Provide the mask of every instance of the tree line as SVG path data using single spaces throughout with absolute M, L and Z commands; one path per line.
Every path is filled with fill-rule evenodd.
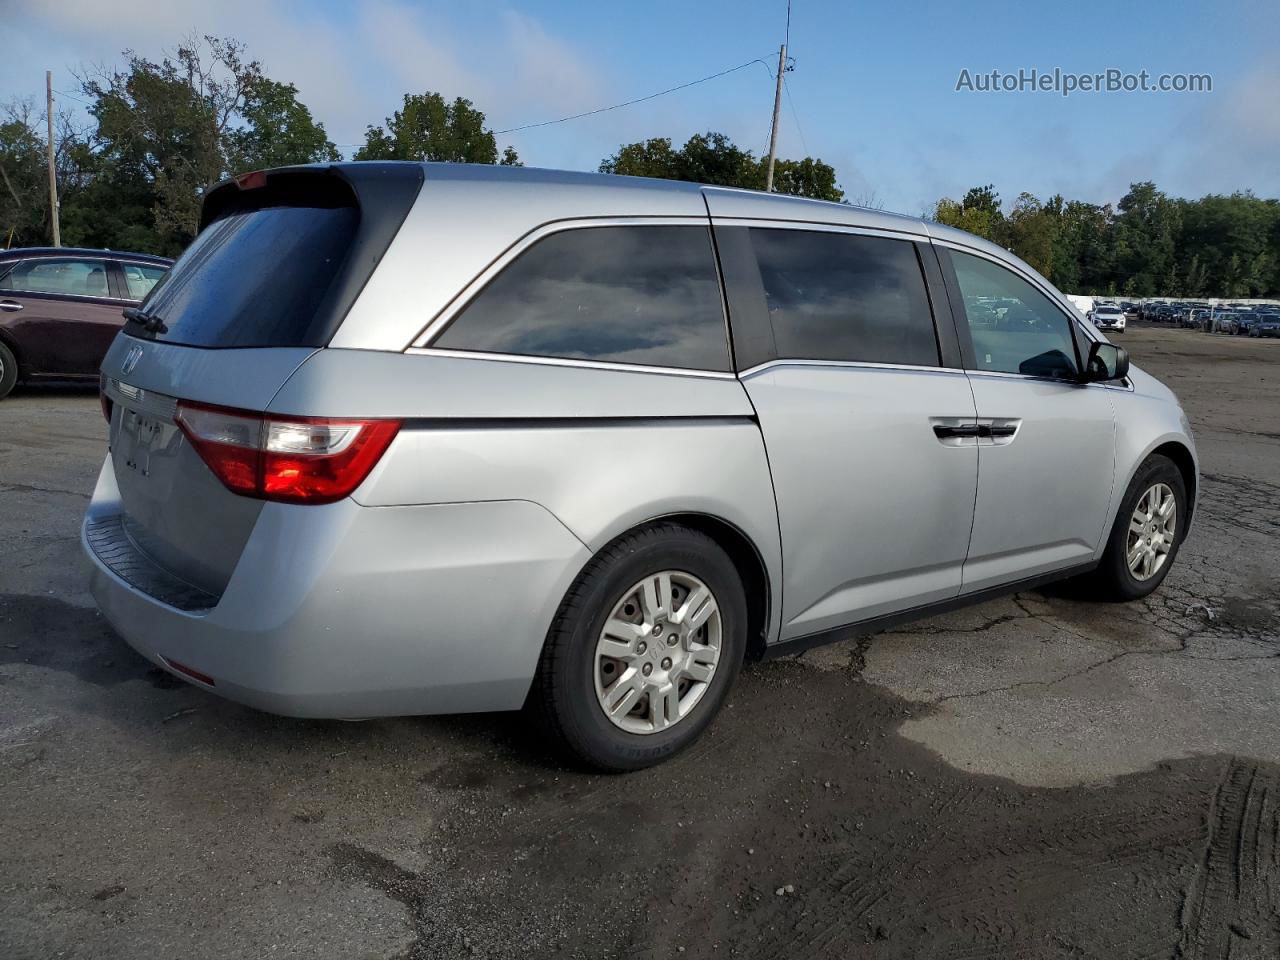
M 78 99 L 87 106 L 88 123 L 78 123 L 70 111 L 57 115 L 54 142 L 62 240 L 67 244 L 177 255 L 196 234 L 203 192 L 231 174 L 274 166 L 337 160 L 343 156 L 290 83 L 272 80 L 237 40 L 207 36 L 189 40 L 157 62 L 126 51 L 123 66 L 79 78 Z M 1247 192 L 1189 200 L 1168 197 L 1149 182 L 1134 184 L 1116 207 L 1020 193 L 1007 214 L 993 186 L 975 187 L 960 200 L 940 199 L 926 217 L 976 233 L 1020 255 L 1065 291 L 1132 296 L 1280 296 L 1280 203 Z M 354 160 L 419 160 L 521 165 L 514 147 L 500 146 L 484 115 L 470 100 L 425 91 L 405 94 L 399 107 L 381 123 L 369 125 Z M 45 122 L 28 101 L 10 101 L 0 112 L 0 247 L 44 244 L 50 239 Z M 600 172 L 657 177 L 755 189 L 764 188 L 767 159 L 737 145 L 724 134 L 708 130 L 677 146 L 667 137 L 624 144 L 599 163 Z M 839 202 L 847 201 L 832 166 L 817 158 L 777 160 L 773 187 L 780 193 Z
M 1083 294 L 1140 297 L 1165 297 L 1280 298 L 1280 200 L 1260 198 L 1247 191 L 1190 200 L 1166 196 L 1152 181 L 1133 183 L 1115 207 L 1067 200 L 1058 194 L 1043 202 L 1030 193 L 1020 193 L 1007 216 L 993 185 L 971 188 L 961 201 L 943 198 L 926 217 L 975 233 L 1016 253 L 1064 291 Z

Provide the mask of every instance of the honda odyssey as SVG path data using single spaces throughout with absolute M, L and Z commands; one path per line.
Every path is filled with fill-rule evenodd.
M 101 368 L 110 447 L 82 529 L 98 606 L 123 637 L 154 664 L 212 693 L 281 715 L 338 718 L 531 708 L 559 743 L 595 769 L 632 770 L 665 759 L 700 736 L 721 707 L 744 660 L 783 654 L 1061 578 L 1081 578 L 1099 600 L 1133 600 L 1156 590 L 1173 563 L 1195 511 L 1198 469 L 1187 419 L 1173 394 L 1104 339 L 1041 275 L 996 245 L 939 224 L 849 206 L 687 183 L 490 166 L 359 163 L 259 171 L 219 185 L 205 196 L 200 235 L 122 329 Z

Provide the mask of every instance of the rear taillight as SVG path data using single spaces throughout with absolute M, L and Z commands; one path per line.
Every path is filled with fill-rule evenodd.
M 400 420 L 282 417 L 220 407 L 180 402 L 175 421 L 206 464 L 226 487 L 237 494 L 270 500 L 313 504 L 330 503 L 348 496 L 363 481 L 394 438 L 400 426 Z

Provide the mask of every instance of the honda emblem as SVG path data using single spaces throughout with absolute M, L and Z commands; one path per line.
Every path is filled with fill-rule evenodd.
M 135 344 L 128 349 L 121 368 L 121 372 L 126 375 L 130 374 L 136 367 L 143 355 L 143 348 L 139 345 Z

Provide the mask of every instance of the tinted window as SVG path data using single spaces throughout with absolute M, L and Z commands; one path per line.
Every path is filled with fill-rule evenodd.
M 928 365 L 939 363 L 938 348 L 923 277 L 913 244 L 906 241 L 829 232 L 752 228 L 750 234 L 762 276 L 769 314 L 779 357 Z
M 1070 324 L 1067 316 L 1036 288 L 1007 269 L 985 259 L 957 252 L 951 253 L 973 341 L 976 369 L 1053 377 L 1074 377 L 1077 368 Z
M 104 297 L 109 296 L 105 262 L 101 260 L 90 260 L 66 258 L 44 258 L 22 261 L 0 281 L 0 289 L 24 292 Z
M 128 299 L 142 300 L 149 294 L 151 290 L 167 272 L 165 267 L 153 265 L 133 263 L 122 263 L 122 268 L 126 282 Z
M 698 369 L 728 370 L 729 356 L 719 287 L 708 228 L 688 226 L 632 226 L 587 228 L 557 232 L 537 242 L 497 276 L 434 342 L 436 347 L 548 357 L 573 358 Z
M 345 260 L 359 217 L 354 206 L 325 207 L 275 206 L 232 214 L 207 225 L 143 304 L 143 311 L 162 320 L 168 329 L 156 335 L 156 339 L 197 347 L 322 346 L 326 338 L 316 327 L 317 310 L 335 273 Z

